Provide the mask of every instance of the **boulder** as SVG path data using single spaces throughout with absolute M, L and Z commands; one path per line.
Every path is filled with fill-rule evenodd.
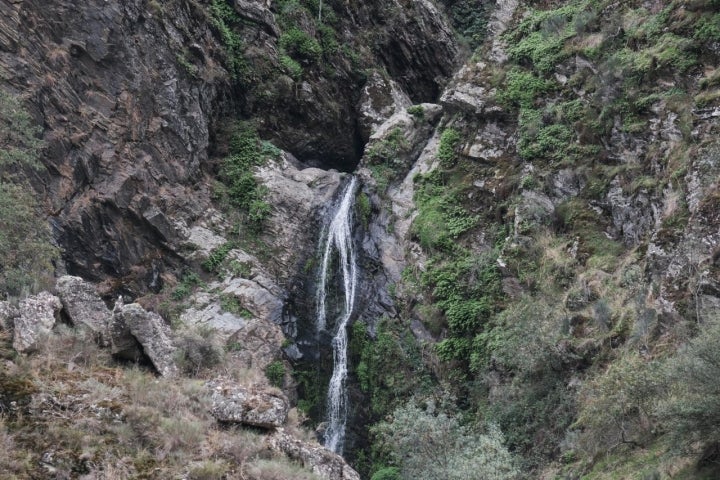
M 37 350 L 41 341 L 50 333 L 57 319 L 57 315 L 62 308 L 62 304 L 59 298 L 47 292 L 42 292 L 37 295 L 23 300 L 19 303 L 18 310 L 18 314 L 14 319 L 14 333 L 13 348 L 20 353 L 30 353 Z
M 274 428 L 282 426 L 286 422 L 289 407 L 287 398 L 277 389 L 252 390 L 223 379 L 218 379 L 207 384 L 212 392 L 211 396 L 212 406 L 211 414 L 220 422 L 243 424 L 266 428 Z
M 267 438 L 266 443 L 269 449 L 283 454 L 302 463 L 304 467 L 309 469 L 321 478 L 328 480 L 360 480 L 359 474 L 347 464 L 342 457 L 326 449 L 319 444 L 303 441 L 292 436 L 279 428 L 275 433 Z
M 101 344 L 109 343 L 108 332 L 112 319 L 112 314 L 97 293 L 93 285 L 76 276 L 61 276 L 56 283 L 57 293 L 72 324 L 76 327 L 87 328 L 96 335 Z
M 175 348 L 171 339 L 169 328 L 158 314 L 147 311 L 136 303 L 124 305 L 119 301 L 113 313 L 111 331 L 111 342 L 113 356 L 137 361 L 143 354 L 147 356 L 159 373 L 164 376 L 174 376 L 178 371 L 173 359 Z

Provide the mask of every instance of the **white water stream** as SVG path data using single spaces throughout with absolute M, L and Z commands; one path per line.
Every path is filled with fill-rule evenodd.
M 357 282 L 357 268 L 355 252 L 352 239 L 352 231 L 353 209 L 357 182 L 354 176 L 345 188 L 340 202 L 328 227 L 321 268 L 317 296 L 317 311 L 316 327 L 319 332 L 327 328 L 327 292 L 328 272 L 334 252 L 338 252 L 340 272 L 342 276 L 344 292 L 344 308 L 342 314 L 334 324 L 332 345 L 334 367 L 327 394 L 327 426 L 324 439 L 324 447 L 336 453 L 342 454 L 344 444 L 347 415 L 347 394 L 345 386 L 347 375 L 347 326 L 353 311 Z

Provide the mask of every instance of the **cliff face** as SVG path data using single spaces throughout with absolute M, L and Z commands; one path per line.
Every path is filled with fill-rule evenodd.
M 713 336 L 719 302 L 715 201 L 718 178 L 712 167 L 716 162 L 718 37 L 713 2 L 498 2 L 488 25 L 489 37 L 446 85 L 436 106 L 417 106 L 387 121 L 370 141 L 359 169 L 379 214 L 371 229 L 399 309 L 398 322 L 386 322 L 382 339 L 397 338 L 395 350 L 383 351 L 407 375 L 445 378 L 460 410 L 500 426 L 512 450 L 520 456 L 526 477 L 606 478 L 594 456 L 605 455 L 622 478 L 632 478 L 632 462 L 644 457 L 657 478 L 665 478 L 670 468 L 687 469 L 687 459 L 648 461 L 641 448 L 662 450 L 668 437 L 677 443 L 677 424 L 692 424 L 692 415 L 675 411 L 693 403 L 686 380 L 675 378 L 679 363 L 692 372 L 687 355 L 675 352 L 699 331 L 691 346 Z M 376 356 L 380 347 L 365 348 L 361 357 L 363 387 L 372 396 L 398 380 Z M 411 332 L 419 345 L 432 344 L 441 362 L 418 372 L 412 351 L 403 356 L 403 332 Z M 361 414 L 372 416 L 393 401 L 380 395 Z M 443 115 L 433 133 L 423 132 L 439 108 Z M 715 437 L 705 437 L 706 452 L 712 452 Z M 416 397 L 423 386 L 411 384 Z M 430 388 L 420 398 L 434 398 Z
M 265 371 L 303 411 L 321 420 L 329 359 L 312 330 L 317 243 L 323 219 L 345 178 L 338 171 L 356 173 L 364 183 L 354 210 L 361 282 L 350 340 L 350 457 L 364 473 L 417 467 L 422 455 L 405 449 L 388 421 L 411 397 L 434 418 L 463 419 L 456 432 L 468 448 L 491 432 L 500 457 L 510 459 L 506 477 L 604 478 L 602 457 L 632 478 L 634 463 L 651 462 L 646 474 L 658 478 L 691 470 L 689 457 L 655 457 L 683 441 L 712 464 L 719 439 L 703 432 L 678 402 L 704 397 L 678 379 L 684 371 L 705 379 L 690 363 L 711 338 L 720 302 L 718 207 L 720 21 L 715 1 L 620 2 L 583 0 L 569 2 L 471 1 L 306 1 L 196 0 L 107 2 L 21 1 L 0 3 L 0 77 L 3 89 L 20 98 L 42 129 L 44 170 L 31 176 L 65 262 L 57 268 L 98 283 L 104 297 L 122 293 L 163 314 L 178 330 L 167 341 L 188 344 L 185 327 L 211 330 L 232 350 L 232 368 Z M 439 478 L 481 471 L 455 442 L 443 439 L 454 467 Z M 452 21 L 476 50 L 464 62 Z M 283 436 L 283 448 L 301 457 L 309 454 Z M 378 423 L 374 449 L 366 425 Z M 488 424 L 484 432 L 470 431 L 465 424 Z M 291 379 L 288 358 L 299 372 Z
M 239 114 L 254 119 L 262 136 L 312 164 L 351 170 L 359 155 L 361 137 L 355 113 L 363 80 L 361 69 L 384 65 L 420 99 L 436 94 L 440 80 L 451 72 L 456 50 L 452 36 L 430 3 L 410 7 L 367 2 L 359 7 L 331 2 L 325 5 L 325 17 L 333 21 L 332 28 L 316 22 L 310 12 L 298 5 L 239 2 L 235 3 L 182 1 L 164 3 L 137 1 L 122 4 L 24 1 L 2 4 L 1 70 L 5 89 L 22 96 L 36 121 L 42 124 L 47 146 L 44 161 L 47 169 L 33 183 L 43 194 L 56 239 L 63 250 L 67 271 L 94 280 L 113 279 L 111 290 L 123 289 L 134 294 L 161 289 L 163 271 L 177 269 L 182 263 L 179 244 L 187 237 L 186 229 L 203 216 L 210 204 L 210 189 L 206 175 L 215 169 L 208 160 L 218 123 Z M 296 55 L 296 62 L 278 46 L 284 31 L 320 37 L 320 26 L 331 44 L 322 57 Z M 304 72 L 291 77 L 278 58 L 296 63 Z M 413 19 L 400 36 L 391 31 Z M 242 45 L 230 51 L 228 35 Z

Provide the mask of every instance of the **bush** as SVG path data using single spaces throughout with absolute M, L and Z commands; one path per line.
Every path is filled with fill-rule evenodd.
M 696 338 L 691 341 L 675 358 L 669 361 L 665 376 L 671 384 L 670 394 L 658 409 L 660 417 L 673 439 L 676 446 L 684 450 L 697 442 L 707 446 L 720 444 L 720 385 L 717 380 L 720 376 L 720 321 L 714 320 L 703 328 Z
M 395 467 L 384 467 L 377 471 L 372 475 L 371 480 L 401 480 L 402 478 L 400 474 L 400 470 Z
M 441 135 L 438 150 L 438 157 L 443 168 L 452 168 L 455 164 L 457 160 L 457 150 L 461 141 L 460 133 L 455 128 L 450 127 L 445 129 Z
M 432 405 L 427 409 L 421 409 L 413 404 L 397 408 L 393 413 L 391 420 L 381 423 L 374 429 L 375 433 L 392 452 L 392 456 L 401 468 L 399 478 L 405 479 L 446 480 L 474 478 L 486 478 L 496 480 L 508 480 L 517 478 L 519 474 L 512 456 L 504 446 L 502 434 L 497 427 L 490 426 L 485 434 L 481 434 L 461 425 L 457 417 L 434 411 Z M 398 478 L 390 476 L 380 478 Z
M 271 212 L 271 206 L 264 200 L 267 190 L 255 179 L 253 171 L 254 167 L 264 164 L 269 158 L 276 158 L 279 154 L 280 150 L 268 143 L 261 142 L 254 127 L 246 123 L 239 123 L 236 127 L 230 142 L 230 155 L 223 160 L 220 171 L 220 179 L 227 187 L 225 193 L 231 205 L 240 209 L 245 216 L 244 222 L 251 231 L 256 233 L 260 231 Z
M 38 138 L 39 128 L 32 124 L 32 119 L 18 98 L 0 90 L 0 174 L 0 296 L 15 296 L 39 290 L 51 284 L 54 269 L 53 262 L 57 257 L 57 249 L 52 245 L 50 232 L 47 223 L 40 213 L 38 203 L 30 186 L 21 178 L 24 170 L 39 168 L 38 156 L 43 142 Z
M 224 0 L 212 0 L 210 7 L 211 23 L 218 32 L 225 48 L 225 53 L 227 66 L 232 78 L 237 80 L 246 81 L 250 69 L 244 56 L 244 45 L 240 35 L 234 30 L 242 25 L 242 21 L 232 7 Z
M 219 365 L 225 359 L 225 350 L 221 339 L 215 330 L 207 327 L 197 327 L 180 331 L 175 338 L 175 342 L 177 349 L 175 355 L 175 360 L 179 368 L 187 374 L 192 376 L 197 375 L 203 371 Z
M 318 41 L 302 30 L 296 27 L 291 27 L 280 36 L 279 43 L 281 49 L 294 59 L 308 62 L 309 63 L 316 63 L 322 55 L 323 51 Z
M 653 414 L 654 405 L 663 391 L 660 365 L 656 362 L 648 362 L 635 355 L 626 355 L 611 364 L 609 368 L 599 376 L 585 384 L 579 398 L 583 399 L 583 407 L 578 416 L 576 425 L 583 428 L 581 439 L 583 447 L 592 454 L 609 450 L 623 443 L 642 445 L 649 437 L 656 423 Z
M 285 366 L 283 362 L 278 360 L 272 362 L 266 367 L 265 372 L 266 377 L 271 385 L 278 387 L 282 387 L 284 383 L 284 380 L 286 372 Z
M 31 116 L 23 106 L 19 98 L 0 90 L 0 146 L 0 168 L 15 167 L 28 167 L 37 168 L 41 166 L 37 158 L 43 145 L 43 141 L 39 138 L 40 128 L 34 124 Z
M 288 55 L 279 55 L 279 62 L 283 69 L 293 80 L 298 81 L 302 78 L 303 70 L 300 64 Z
M 513 68 L 506 74 L 504 85 L 498 89 L 497 95 L 499 102 L 507 106 L 524 107 L 532 107 L 537 98 L 553 90 L 554 86 L 553 82 L 542 79 L 530 72 L 517 68 Z

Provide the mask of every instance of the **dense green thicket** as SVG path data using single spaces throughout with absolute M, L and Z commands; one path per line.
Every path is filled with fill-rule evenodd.
M 503 436 L 497 428 L 490 426 L 485 433 L 476 432 L 460 423 L 458 418 L 436 410 L 433 404 L 422 410 L 412 403 L 395 409 L 390 420 L 380 423 L 375 429 L 376 433 L 382 436 L 385 447 L 390 450 L 392 459 L 401 467 L 396 478 L 407 480 L 421 478 L 425 480 L 458 480 L 472 478 L 486 478 L 496 480 L 511 480 L 517 478 L 518 474 L 513 457 L 503 445 Z M 376 474 L 371 478 L 394 478 L 388 473 Z M 387 472 L 386 468 L 379 472 Z

